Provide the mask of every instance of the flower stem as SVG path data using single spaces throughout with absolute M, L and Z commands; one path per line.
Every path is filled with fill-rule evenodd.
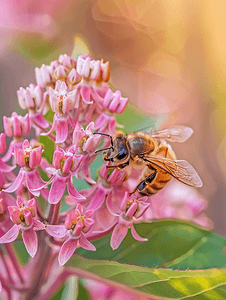
M 14 282 L 11 275 L 10 270 L 10 268 L 7 264 L 5 257 L 2 252 L 0 248 L 0 255 L 2 259 L 4 265 L 8 276 L 9 283 L 11 284 L 15 283 Z
M 50 224 L 52 225 L 56 225 L 58 220 L 60 209 L 61 205 L 61 201 L 58 202 L 58 203 L 54 205 L 54 209 L 52 217 Z
M 4 244 L 5 247 L 11 260 L 16 271 L 21 283 L 24 283 L 24 279 L 22 275 L 20 266 L 18 262 L 18 260 L 12 247 L 11 244 L 7 243 L 8 244 Z

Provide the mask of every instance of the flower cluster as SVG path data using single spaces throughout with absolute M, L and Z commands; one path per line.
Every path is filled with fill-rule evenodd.
M 67 55 L 60 55 L 59 59 L 35 69 L 37 85 L 31 84 L 26 88 L 20 88 L 17 92 L 19 105 L 25 112 L 23 117 L 14 112 L 10 117 L 3 117 L 4 133 L 0 133 L 0 154 L 6 153 L 0 160 L 0 243 L 6 245 L 14 241 L 21 231 L 24 244 L 30 256 L 44 259 L 43 253 L 48 253 L 46 272 L 50 269 L 55 256 L 57 255 L 60 266 L 64 265 L 70 258 L 78 247 L 93 251 L 97 250 L 91 242 L 94 238 L 111 234 L 110 246 L 116 250 L 120 245 L 130 229 L 133 237 L 139 241 L 146 241 L 146 237 L 140 237 L 134 228 L 134 222 L 145 221 L 158 217 L 151 215 L 158 204 L 148 196 L 143 197 L 137 192 L 129 196 L 134 180 L 138 178 L 140 172 L 135 171 L 131 177 L 127 169 L 111 168 L 111 162 L 104 162 L 94 179 L 90 172 L 92 165 L 98 154 L 99 150 L 112 147 L 111 137 L 117 132 L 115 115 L 123 112 L 129 99 L 123 96 L 119 90 L 113 91 L 107 83 L 110 76 L 110 64 L 101 60 L 94 60 L 88 55 L 79 56 L 77 61 Z M 52 157 L 43 157 L 49 146 L 40 144 L 40 136 L 47 136 L 54 146 Z M 79 189 L 78 179 L 82 179 L 90 185 L 89 189 L 83 190 Z M 35 131 L 35 138 L 29 141 L 24 137 L 30 133 L 32 127 Z M 203 212 L 203 207 L 197 205 L 195 209 L 195 217 Z M 61 211 L 61 205 L 65 201 L 69 206 L 68 210 Z M 12 139 L 7 150 L 6 141 L 6 136 Z M 189 205 L 193 212 L 193 205 L 184 203 L 184 213 Z M 207 226 L 209 222 L 202 218 L 202 225 Z M 0 280 L 6 280 L 5 273 L 1 274 Z M 44 172 L 49 178 L 48 182 L 43 179 Z M 165 217 L 175 217 L 175 213 Z M 43 200 L 47 205 L 43 206 Z

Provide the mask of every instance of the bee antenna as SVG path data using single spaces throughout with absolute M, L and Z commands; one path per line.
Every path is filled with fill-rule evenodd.
M 110 150 L 110 149 L 114 150 L 113 147 L 110 147 L 101 149 L 95 151 L 95 153 L 101 152 L 106 150 Z
M 92 134 L 97 134 L 109 137 L 110 138 L 112 147 L 104 149 L 102 150 L 106 150 L 109 149 L 113 147 L 113 140 L 112 136 L 108 134 L 95 132 L 95 133 Z M 98 151 L 100 151 L 99 149 Z

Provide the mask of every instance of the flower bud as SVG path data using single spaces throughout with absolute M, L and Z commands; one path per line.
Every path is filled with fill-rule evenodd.
M 75 69 L 73 68 L 68 75 L 67 78 L 70 84 L 74 85 L 80 82 L 81 80 L 81 78 Z
M 61 64 L 68 69 L 71 69 L 76 67 L 76 61 L 71 57 L 65 54 L 64 55 L 60 55 L 58 60 L 60 64 Z
M 56 80 L 66 81 L 65 80 L 67 76 L 67 72 L 68 73 L 65 67 L 61 65 L 60 65 L 55 69 L 54 74 L 55 81 Z

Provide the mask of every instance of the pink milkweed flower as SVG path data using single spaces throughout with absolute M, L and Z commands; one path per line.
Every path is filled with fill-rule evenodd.
M 13 139 L 10 144 L 8 151 L 2 159 L 6 163 L 11 157 L 13 153 L 15 145 L 21 149 L 22 145 L 23 140 L 21 136 L 26 135 L 30 132 L 31 126 L 29 115 L 30 114 L 26 114 L 24 117 L 20 116 L 15 112 L 13 112 L 10 118 L 3 116 L 3 123 L 5 132 L 7 136 L 12 137 L 13 137 Z M 13 164 L 15 162 L 14 158 L 13 160 Z
M 29 170 L 34 168 L 40 164 L 41 163 L 42 155 L 42 150 L 43 146 L 41 144 L 40 146 L 36 148 L 32 148 L 28 140 L 24 140 L 23 144 L 22 145 L 22 149 L 18 148 L 15 145 L 14 148 L 14 153 L 18 165 L 23 168 L 24 167 Z
M 53 90 L 50 86 L 49 91 L 49 99 L 51 107 L 52 110 L 56 113 L 63 115 L 67 113 L 71 110 L 75 108 L 78 108 L 78 103 L 76 103 L 76 96 L 75 98 L 76 91 L 74 90 L 70 92 L 68 90 L 66 83 L 59 80 L 56 83 L 55 90 Z
M 20 230 L 22 231 L 22 238 L 26 248 L 30 256 L 34 257 L 37 251 L 38 243 L 37 235 L 34 229 L 38 229 L 40 221 L 36 219 L 37 216 L 36 199 L 34 198 L 30 200 L 25 204 L 21 197 L 17 197 L 17 206 L 9 206 L 8 208 L 10 215 L 11 220 L 16 224 L 7 232 L 0 238 L 0 243 L 8 243 L 12 242 L 16 239 L 18 235 Z
M 87 209 L 90 209 L 94 211 L 98 210 L 102 205 L 107 200 L 112 197 L 113 187 L 122 183 L 126 175 L 126 171 L 115 168 L 111 174 L 109 176 L 109 169 L 107 169 L 109 162 L 103 164 L 100 171 L 100 176 L 96 184 L 93 186 L 88 190 L 80 191 L 85 197 L 86 199 L 84 202 L 86 203 Z M 71 199 L 71 203 L 72 205 L 72 201 Z
M 7 136 L 16 138 L 20 138 L 24 135 L 27 135 L 30 131 L 31 127 L 30 123 L 29 114 L 27 114 L 23 117 L 19 115 L 15 112 L 13 112 L 11 116 L 12 117 L 9 117 L 3 116 L 3 123 L 5 132 Z
M 52 177 L 44 186 L 48 186 L 51 182 L 52 184 L 49 194 L 48 201 L 50 204 L 54 204 L 58 203 L 61 199 L 64 193 L 67 184 L 67 189 L 70 196 L 80 201 L 85 199 L 74 187 L 72 181 L 72 176 L 79 166 L 81 162 L 82 157 L 74 154 L 72 150 L 65 151 L 58 146 L 57 145 L 53 158 L 53 168 L 47 168 L 46 171 L 54 175 Z M 43 186 L 39 188 L 40 190 Z
M 41 128 L 46 128 L 50 125 L 38 109 L 41 105 L 41 109 L 42 111 L 45 104 L 45 99 L 43 96 L 43 91 L 40 85 L 29 84 L 31 85 L 25 89 L 21 87 L 17 92 L 18 100 L 20 105 L 22 109 L 28 109 L 29 111 L 29 115 L 31 122 L 32 124 L 33 122 L 34 127 L 37 127 L 36 131 Z
M 92 219 L 93 211 L 89 210 L 85 211 L 82 205 L 78 204 L 75 210 L 70 212 L 67 216 L 64 224 L 67 230 L 67 238 L 61 247 L 60 252 L 58 258 L 60 266 L 64 265 L 70 258 L 78 246 L 79 244 L 83 248 L 87 250 L 95 251 L 96 250 L 95 246 L 90 243 L 84 235 L 90 230 L 94 223 L 94 220 Z
M 53 121 L 52 128 L 46 133 L 42 133 L 42 135 L 49 135 L 52 131 L 56 130 L 56 143 L 62 143 L 66 141 L 68 134 L 68 129 L 69 123 L 73 126 L 74 126 L 74 122 L 73 121 L 68 113 L 70 111 L 73 109 L 78 107 L 78 103 L 76 100 L 76 92 L 75 90 L 70 92 L 68 92 L 68 88 L 65 82 L 61 82 L 59 79 L 56 83 L 55 91 L 50 86 L 49 91 L 49 99 L 51 108 L 55 113 Z
M 73 146 L 74 144 L 77 148 L 79 153 L 82 153 L 90 151 L 95 151 L 101 139 L 101 136 L 93 134 L 94 128 L 94 122 L 90 122 L 85 129 L 77 122 L 74 129 L 73 136 Z
M 41 67 L 42 68 L 35 68 L 35 72 L 37 84 L 41 86 L 43 88 L 47 86 L 52 86 L 52 77 L 51 79 L 50 70 L 51 72 L 50 66 L 47 66 L 43 64 Z
M 43 97 L 43 92 L 41 87 L 42 86 L 38 85 L 31 84 L 25 89 L 21 87 L 17 92 L 17 95 L 19 104 L 22 109 L 27 109 L 36 111 L 37 108 L 41 106 Z
M 121 97 L 121 93 L 118 89 L 117 91 L 113 93 L 113 91 L 109 88 L 106 93 L 104 97 L 102 105 L 109 110 L 115 113 L 120 114 L 123 112 L 127 104 L 129 99 L 127 98 Z
M 77 121 L 73 134 L 73 143 L 72 147 L 76 147 L 76 151 L 77 153 L 83 155 L 81 156 L 82 158 L 81 163 L 76 173 L 78 177 L 79 175 L 77 174 L 81 171 L 85 180 L 93 185 L 95 182 L 91 177 L 89 172 L 89 168 L 92 162 L 95 158 L 96 156 L 94 152 L 99 143 L 101 139 L 101 137 L 102 136 L 93 134 L 94 128 L 94 122 L 89 123 L 85 130 Z
M 77 71 L 79 75 L 83 77 L 86 81 L 92 80 L 100 82 L 101 81 L 107 82 L 109 80 L 110 76 L 110 63 L 107 61 L 105 64 L 102 59 L 101 61 L 92 59 L 89 55 L 80 55 L 77 60 Z
M 17 163 L 21 168 L 14 182 L 6 189 L 4 191 L 8 193 L 12 193 L 12 192 L 16 191 L 23 181 L 25 181 L 27 187 L 30 193 L 31 193 L 36 196 L 40 195 L 40 191 L 36 191 L 32 190 L 35 189 L 39 188 L 43 186 L 45 182 L 43 181 L 37 172 L 36 167 L 40 164 L 42 157 L 42 145 L 36 148 L 32 148 L 29 143 L 28 140 L 25 140 L 22 145 L 22 149 L 18 148 L 14 145 L 14 150 L 15 156 Z M 45 190 L 46 191 L 42 191 L 43 196 L 45 195 L 47 191 Z
M 140 198 L 135 197 L 134 194 L 129 197 L 128 191 L 126 191 L 122 200 L 118 201 L 118 197 L 111 197 L 107 199 L 106 203 L 109 210 L 113 215 L 118 216 L 118 221 L 116 225 L 113 230 L 111 238 L 110 244 L 113 250 L 117 249 L 127 234 L 129 227 L 131 230 L 132 236 L 139 241 L 147 241 L 147 239 L 139 236 L 135 230 L 134 225 L 133 226 L 135 220 L 140 218 L 148 208 L 150 205 L 150 203 L 147 203 L 148 198 L 147 196 Z

